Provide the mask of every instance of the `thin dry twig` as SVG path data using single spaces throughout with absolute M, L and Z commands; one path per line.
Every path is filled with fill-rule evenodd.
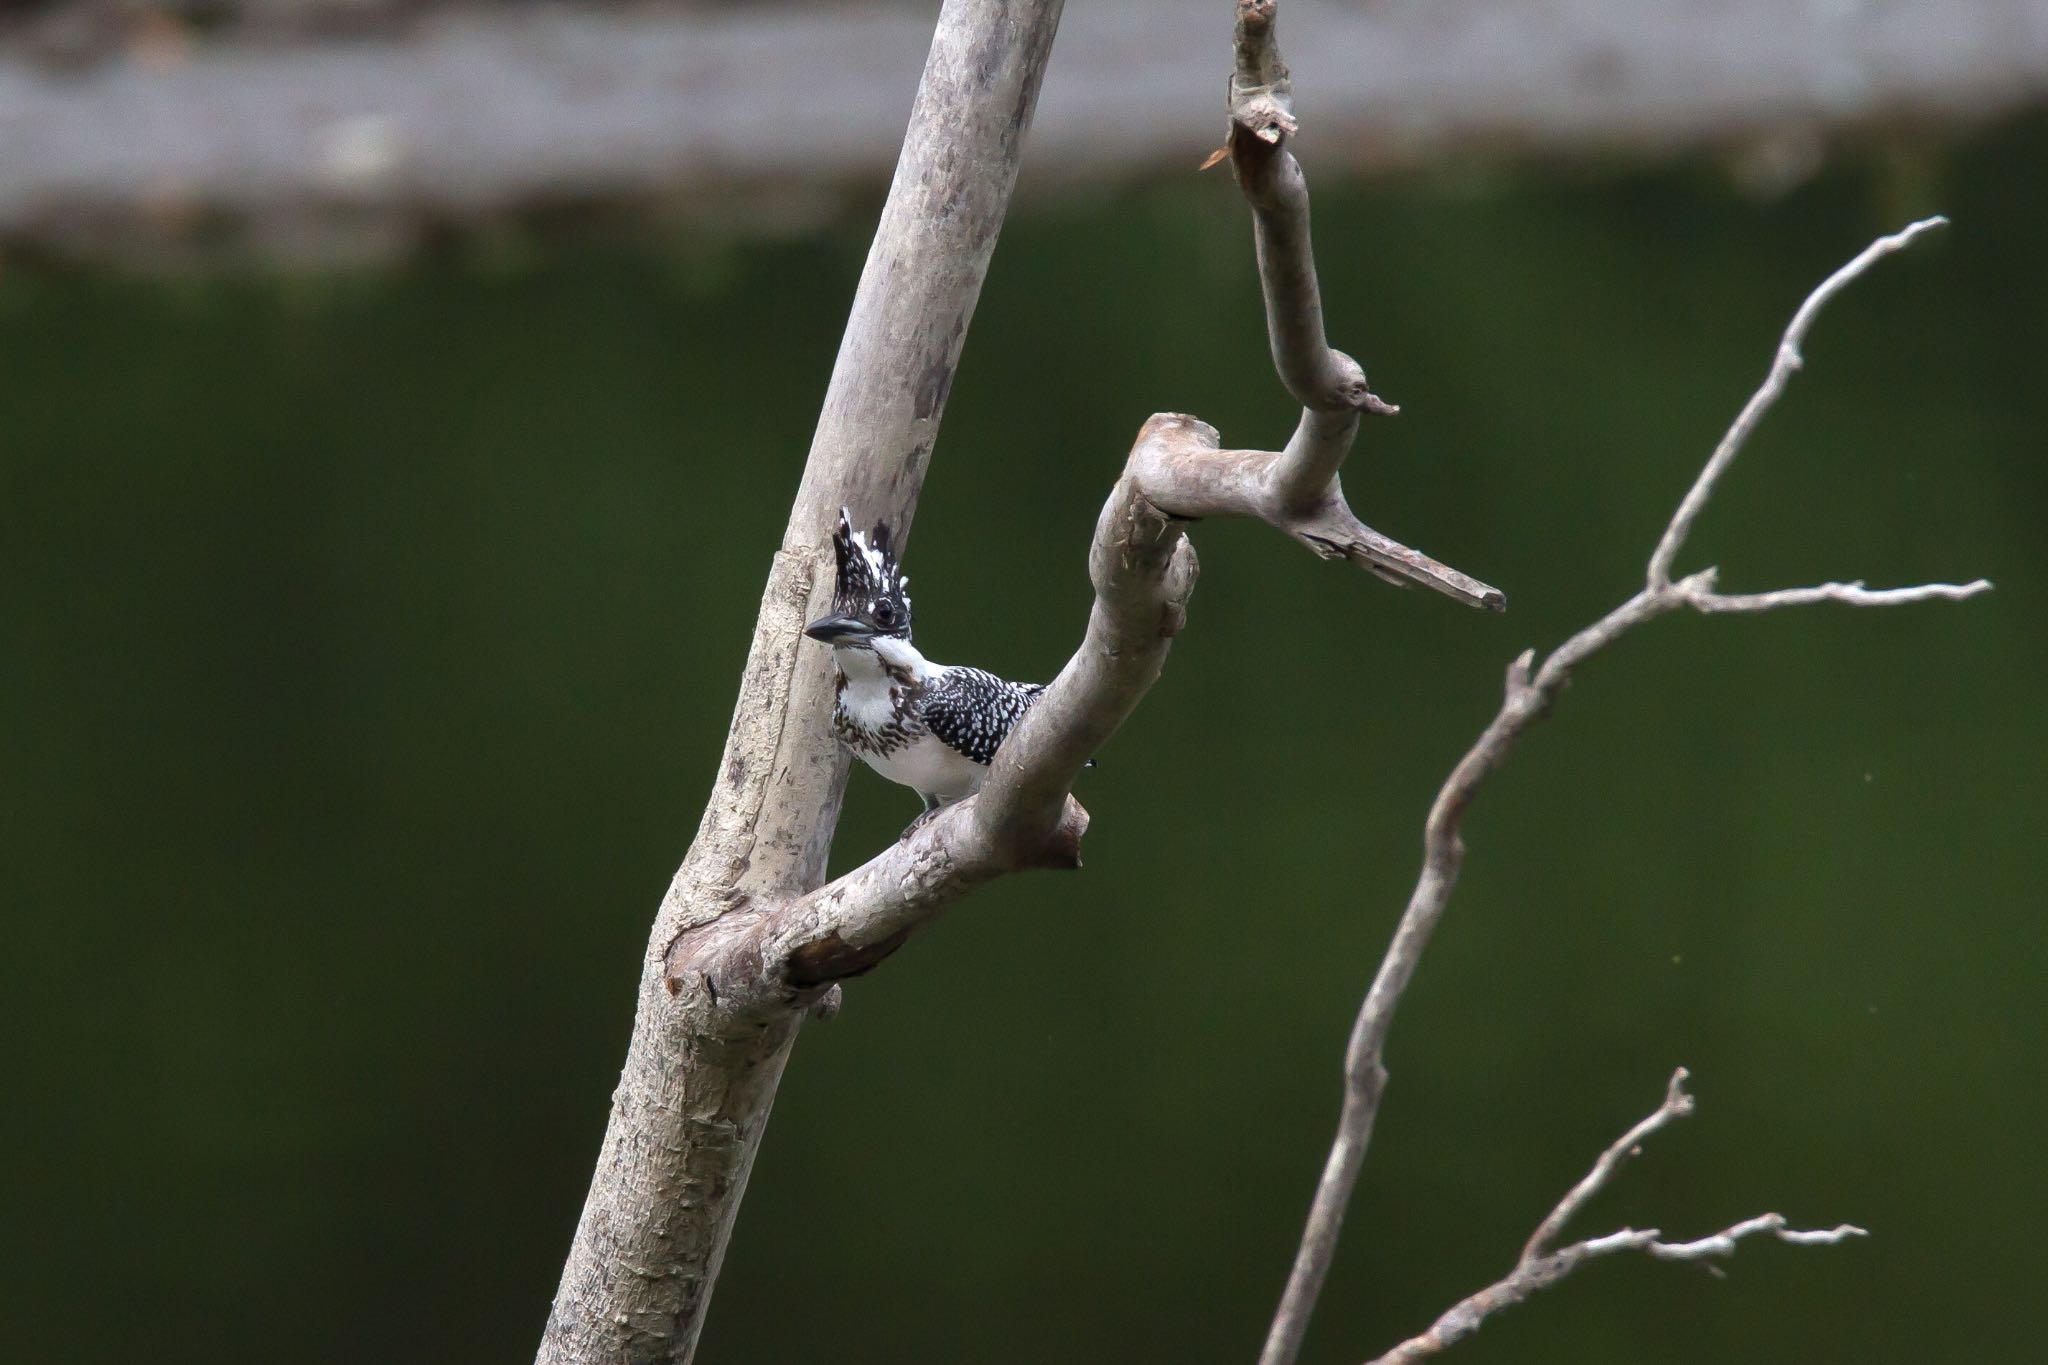
M 1643 587 L 1612 611 L 1571 637 L 1536 667 L 1533 649 L 1509 665 L 1501 708 L 1441 787 L 1426 820 L 1423 868 L 1364 1001 L 1347 1044 L 1340 1118 L 1286 1287 L 1269 1331 L 1260 1365 L 1294 1365 L 1332 1259 L 1346 1211 L 1371 1137 L 1387 1078 L 1383 1051 L 1396 1009 L 1445 910 L 1463 861 L 1462 819 L 1483 781 L 1503 764 L 1522 734 L 1556 703 L 1577 665 L 1646 621 L 1686 607 L 1703 613 L 1754 612 L 1826 601 L 1869 608 L 1974 597 L 1992 588 L 1987 580 L 1872 590 L 1855 581 L 1731 596 L 1715 591 L 1717 571 L 1710 567 L 1674 581 L 1671 567 L 1721 478 L 1803 361 L 1800 345 L 1822 306 L 1879 260 L 1946 222 L 1932 217 L 1874 242 L 1810 293 L 1788 325 L 1764 382 L 1744 406 L 1672 516 L 1648 562 Z
M 1669 586 L 1672 566 L 1720 480 L 1762 420 L 1781 397 L 1793 374 L 1804 366 L 1803 347 L 1807 333 L 1823 307 L 1882 258 L 1901 250 L 1921 235 L 1947 225 L 1947 219 L 1937 216 L 1912 223 L 1895 233 L 1879 237 L 1815 288 L 1798 308 L 1782 336 L 1764 381 L 1748 400 L 1699 473 L 1661 537 L 1649 561 L 1647 580 L 1652 589 Z
M 1608 1183 L 1623 1162 L 1639 1152 L 1640 1144 L 1667 1124 L 1692 1113 L 1695 1101 L 1683 1088 L 1689 1073 L 1679 1067 L 1670 1079 L 1664 1101 L 1656 1110 L 1625 1133 L 1603 1152 L 1593 1168 L 1559 1203 L 1534 1232 L 1522 1251 L 1521 1261 L 1525 1263 L 1544 1254 L 1579 1210 Z
M 1531 1295 L 1560 1281 L 1585 1261 L 1632 1250 L 1666 1261 L 1695 1261 L 1732 1255 L 1743 1238 L 1764 1234 L 1797 1246 L 1833 1245 L 1868 1233 L 1850 1223 L 1823 1230 L 1795 1230 L 1780 1213 L 1766 1213 L 1744 1220 L 1708 1236 L 1685 1242 L 1666 1242 L 1658 1229 L 1625 1229 L 1550 1250 L 1571 1219 L 1608 1184 L 1623 1163 L 1639 1152 L 1641 1143 L 1668 1124 L 1693 1113 L 1694 1101 L 1684 1088 L 1688 1073 L 1681 1067 L 1671 1077 L 1663 1104 L 1612 1143 L 1601 1155 L 1590 1172 L 1568 1192 L 1533 1233 L 1512 1270 L 1500 1280 L 1453 1305 L 1426 1330 L 1376 1359 L 1371 1365 L 1408 1365 L 1433 1356 L 1475 1331 L 1493 1314 L 1526 1301 Z

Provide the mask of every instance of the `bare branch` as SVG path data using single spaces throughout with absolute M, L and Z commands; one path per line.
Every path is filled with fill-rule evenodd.
M 1693 1098 L 1683 1089 L 1687 1073 L 1682 1067 L 1672 1074 L 1663 1104 L 1605 1149 L 1589 1174 L 1570 1190 L 1532 1235 L 1513 1269 L 1504 1278 L 1453 1305 L 1424 1332 L 1374 1360 L 1371 1365 L 1407 1365 L 1431 1357 L 1479 1329 L 1490 1316 L 1525 1301 L 1536 1292 L 1554 1285 L 1586 1261 L 1622 1252 L 1639 1252 L 1665 1261 L 1692 1261 L 1732 1255 L 1743 1238 L 1765 1233 L 1796 1246 L 1832 1245 L 1868 1233 L 1849 1223 L 1825 1230 L 1791 1230 L 1782 1214 L 1766 1213 L 1742 1221 L 1709 1236 L 1682 1243 L 1664 1242 L 1658 1229 L 1626 1229 L 1575 1243 L 1555 1251 L 1547 1250 L 1572 1217 L 1607 1184 L 1623 1162 L 1638 1152 L 1641 1143 L 1666 1125 L 1693 1112 Z
M 1769 409 L 1779 400 L 1793 373 L 1804 365 L 1802 348 L 1807 333 L 1822 307 L 1880 259 L 1904 248 L 1920 235 L 1948 224 L 1946 219 L 1938 216 L 1915 222 L 1896 233 L 1879 238 L 1822 282 L 1799 307 L 1783 334 L 1765 380 L 1746 403 L 1685 496 L 1649 560 L 1647 581 L 1653 589 L 1668 583 L 1675 559 L 1720 479 Z
M 1685 607 L 1705 613 L 1758 611 L 1821 602 L 1882 606 L 1973 597 L 1991 588 L 1987 580 L 1875 590 L 1856 584 L 1833 584 L 1738 596 L 1717 594 L 1711 568 L 1675 581 L 1669 577 L 1672 563 L 1724 472 L 1802 362 L 1800 348 L 1818 310 L 1870 266 L 1945 220 L 1929 219 L 1878 240 L 1812 290 L 1796 312 L 1763 384 L 1747 402 L 1675 512 L 1650 559 L 1644 587 L 1604 616 L 1568 639 L 1536 667 L 1533 650 L 1510 665 L 1501 709 L 1458 763 L 1437 796 L 1426 821 L 1423 868 L 1360 1010 L 1347 1046 L 1339 1123 L 1292 1269 L 1261 1357 L 1261 1365 L 1293 1365 L 1327 1272 L 1369 1142 L 1385 1086 L 1384 1046 L 1398 1003 L 1446 909 L 1465 854 L 1461 833 L 1463 817 L 1484 779 L 1503 764 L 1522 734 L 1556 702 L 1578 664 L 1646 621 Z M 1537 1235 L 1546 1239 L 1556 1233 L 1546 1225 Z
M 1687 605 L 1703 613 L 1751 613 L 1786 607 L 1832 602 L 1865 607 L 1900 605 L 1937 600 L 1963 601 L 1993 587 L 1988 580 L 1978 579 L 1966 584 L 1935 584 L 1872 590 L 1859 581 L 1783 589 L 1749 594 L 1727 595 L 1705 590 L 1689 590 L 1683 594 Z
M 856 870 L 785 907 L 725 918 L 682 934 L 668 951 L 670 984 L 682 990 L 696 973 L 713 972 L 727 1010 L 773 1009 L 838 979 L 867 970 L 970 890 L 1003 873 L 1032 867 L 1075 867 L 1088 816 L 1068 793 L 1083 767 L 1133 711 L 1160 674 L 1171 642 L 1181 629 L 1199 565 L 1184 526 L 1197 518 L 1239 516 L 1266 520 L 1291 534 L 1295 522 L 1267 496 L 1273 453 L 1219 450 L 1215 429 L 1191 416 L 1159 413 L 1145 423 L 1099 518 L 1088 561 L 1096 597 L 1082 645 L 1001 747 L 981 793 L 941 813 Z M 1461 580 L 1454 570 L 1436 564 L 1436 572 Z
M 1361 413 L 1393 416 L 1399 409 L 1371 392 L 1363 369 L 1352 357 L 1329 346 L 1313 254 L 1307 181 L 1287 143 L 1297 128 L 1290 77 L 1276 45 L 1274 0 L 1238 0 L 1226 149 L 1243 196 L 1251 210 L 1271 355 L 1282 384 L 1303 408 L 1295 433 L 1277 456 L 1264 456 L 1259 514 L 1326 558 L 1344 558 L 1396 584 L 1419 584 L 1487 610 L 1505 609 L 1505 595 L 1365 527 L 1345 502 L 1337 476 L 1354 443 Z
M 1782 1214 L 1766 1213 L 1744 1221 L 1720 1232 L 1686 1243 L 1649 1242 L 1643 1249 L 1654 1258 L 1669 1261 L 1686 1261 L 1733 1255 L 1739 1240 L 1754 1234 L 1767 1233 L 1788 1244 L 1802 1246 L 1837 1245 L 1851 1238 L 1869 1236 L 1867 1229 L 1851 1224 L 1840 1224 L 1831 1229 L 1801 1230 L 1790 1228 Z
M 1672 1073 L 1664 1101 L 1657 1109 L 1626 1132 L 1603 1152 L 1590 1172 L 1573 1187 L 1538 1227 L 1523 1249 L 1520 1260 L 1525 1264 L 1545 1254 L 1573 1217 L 1610 1181 L 1622 1163 L 1639 1152 L 1639 1145 L 1662 1127 L 1693 1112 L 1694 1100 L 1683 1088 L 1689 1073 L 1682 1067 Z
M 830 517 L 841 505 L 888 517 L 903 531 L 914 508 L 959 354 L 1008 204 L 1062 6 L 1060 0 L 946 0 L 936 23 L 893 183 L 850 314 L 781 549 L 774 558 L 717 776 L 696 836 L 654 920 L 642 966 L 634 1028 L 592 1177 L 537 1357 L 548 1365 L 689 1360 L 804 1005 L 824 1005 L 827 991 L 807 992 L 774 1010 L 738 1014 L 721 1003 L 716 960 L 691 969 L 668 950 L 679 939 L 714 926 L 717 945 L 740 941 L 761 906 L 780 905 L 822 880 L 847 766 L 830 730 L 831 680 L 803 651 L 801 627 L 830 580 L 818 571 Z
M 1375 1359 L 1370 1365 L 1405 1365 L 1428 1358 L 1472 1334 L 1492 1315 L 1526 1301 L 1537 1291 L 1552 1286 L 1587 1261 L 1622 1252 L 1638 1251 L 1657 1259 L 1673 1261 L 1697 1260 L 1734 1254 L 1738 1240 L 1759 1233 L 1770 1233 L 1782 1242 L 1804 1246 L 1836 1244 L 1868 1233 L 1858 1226 L 1843 1224 L 1831 1229 L 1808 1231 L 1789 1229 L 1782 1215 L 1771 1213 L 1751 1218 L 1697 1241 L 1677 1244 L 1661 1242 L 1658 1230 L 1626 1229 L 1577 1243 L 1518 1266 L 1504 1279 L 1460 1301 L 1437 1319 L 1428 1330 Z
M 788 904 L 753 907 L 683 929 L 668 947 L 665 971 L 671 991 L 695 990 L 701 977 L 718 981 L 721 1008 L 739 1017 L 780 1009 L 876 965 L 962 896 L 995 876 L 1029 867 L 1076 867 L 1087 815 L 1069 793 L 1084 764 L 1115 733 L 1159 675 L 1198 571 L 1185 522 L 1232 515 L 1265 521 L 1325 559 L 1347 560 L 1396 583 L 1420 583 L 1482 609 L 1504 609 L 1502 592 L 1366 527 L 1346 505 L 1336 474 L 1363 411 L 1393 412 L 1369 392 L 1357 364 L 1327 345 L 1309 238 L 1307 189 L 1285 139 L 1294 129 L 1289 81 L 1272 36 L 1272 0 L 1239 0 L 1230 138 L 1236 170 L 1257 224 L 1259 264 L 1275 370 L 1304 408 L 1296 435 L 1283 452 L 1222 449 L 1215 429 L 1187 414 L 1156 414 L 1142 428 L 1098 522 L 1088 561 L 1096 598 L 1082 646 L 1005 742 L 979 795 L 926 822 L 855 871 Z

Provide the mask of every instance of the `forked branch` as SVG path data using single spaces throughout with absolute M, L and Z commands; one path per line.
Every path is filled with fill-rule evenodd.
M 1945 222 L 1933 217 L 1879 239 L 1817 287 L 1798 309 L 1781 340 L 1766 378 L 1725 435 L 1668 523 L 1647 565 L 1644 587 L 1607 614 L 1568 639 L 1536 667 L 1534 651 L 1527 651 L 1509 666 L 1501 708 L 1440 789 L 1426 820 L 1423 867 L 1359 1013 L 1347 1046 L 1340 1120 L 1286 1288 L 1267 1337 L 1261 1365 L 1293 1365 L 1330 1265 L 1348 1204 L 1371 1137 L 1385 1085 L 1384 1047 L 1399 1001 L 1447 908 L 1465 853 L 1461 832 L 1463 816 L 1486 778 L 1503 763 L 1524 732 L 1556 703 L 1577 665 L 1648 620 L 1685 607 L 1705 613 L 1758 611 L 1823 602 L 1873 607 L 1970 598 L 1991 589 L 1988 580 L 1873 590 L 1854 581 L 1731 596 L 1716 591 L 1716 571 L 1710 567 L 1674 581 L 1671 568 L 1716 485 L 1802 361 L 1801 344 L 1821 307 L 1873 264 Z
M 1115 733 L 1159 675 L 1197 575 L 1197 561 L 1184 529 L 1193 520 L 1231 516 L 1262 520 L 1325 559 L 1345 559 L 1399 584 L 1420 583 L 1471 605 L 1500 611 L 1503 593 L 1363 525 L 1345 501 L 1337 476 L 1363 414 L 1395 411 L 1371 393 L 1358 363 L 1327 345 L 1309 235 L 1306 184 L 1286 141 L 1294 126 L 1287 77 L 1273 41 L 1271 0 L 1245 0 L 1238 6 L 1237 61 L 1230 102 L 1232 164 L 1253 214 L 1270 346 L 1280 380 L 1304 409 L 1294 437 L 1282 451 L 1223 450 L 1216 429 L 1188 414 L 1156 414 L 1144 424 L 1098 520 L 1088 562 L 1096 597 L 1081 647 L 1001 747 L 980 794 L 936 816 L 853 872 L 793 902 L 742 908 L 680 934 L 667 951 L 667 978 L 671 992 L 717 992 L 719 1009 L 750 1018 L 814 998 L 836 981 L 869 970 L 950 905 L 996 875 L 1027 868 L 1075 866 L 1087 815 L 1068 793 L 1088 759 Z
M 1697 1261 L 1734 1254 L 1742 1238 L 1767 1234 L 1795 1246 L 1830 1245 L 1866 1234 L 1864 1229 L 1847 1224 L 1821 1230 L 1796 1230 L 1778 1213 L 1761 1214 L 1704 1237 L 1684 1242 L 1665 1241 L 1659 1229 L 1626 1229 L 1552 1249 L 1568 1222 L 1611 1180 L 1623 1163 L 1639 1153 L 1641 1144 L 1666 1125 L 1693 1112 L 1694 1098 L 1683 1088 L 1688 1074 L 1682 1067 L 1672 1075 L 1663 1104 L 1605 1149 L 1588 1175 L 1570 1190 L 1537 1228 L 1509 1274 L 1446 1310 L 1428 1329 L 1374 1360 L 1371 1365 L 1408 1365 L 1429 1358 L 1477 1330 L 1493 1314 L 1523 1302 L 1539 1290 L 1552 1286 L 1589 1260 L 1631 1250 L 1665 1261 Z

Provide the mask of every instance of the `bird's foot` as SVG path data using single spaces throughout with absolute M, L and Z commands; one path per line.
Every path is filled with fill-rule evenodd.
M 910 822 L 905 828 L 899 837 L 899 842 L 906 842 L 913 834 L 936 816 L 943 807 L 935 804 L 929 806 Z

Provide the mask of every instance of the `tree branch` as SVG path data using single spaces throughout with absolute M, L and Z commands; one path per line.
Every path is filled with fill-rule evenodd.
M 1199 571 L 1186 523 L 1204 517 L 1243 516 L 1289 528 L 1292 516 L 1274 506 L 1269 493 L 1273 453 L 1220 450 L 1215 429 L 1186 414 L 1157 414 L 1146 422 L 1100 515 L 1088 558 L 1095 597 L 1082 645 L 1005 741 L 979 794 L 941 812 L 849 874 L 793 903 L 727 917 L 681 936 L 669 951 L 671 988 L 684 989 L 698 973 L 711 972 L 726 1009 L 774 1011 L 839 979 L 866 971 L 969 891 L 1004 873 L 1033 867 L 1075 867 L 1088 815 L 1068 793 L 1088 759 L 1106 743 L 1157 680 Z
M 1472 605 L 1500 611 L 1506 603 L 1500 591 L 1374 531 L 1350 512 L 1336 477 L 1362 412 L 1393 412 L 1370 392 L 1356 362 L 1327 346 L 1309 238 L 1306 185 L 1286 141 L 1294 126 L 1286 75 L 1272 38 L 1272 0 L 1240 0 L 1229 131 L 1239 181 L 1254 215 L 1270 345 L 1279 377 L 1304 408 L 1297 435 L 1282 452 L 1222 449 L 1216 429 L 1186 414 L 1156 414 L 1144 424 L 1097 522 L 1088 562 L 1096 597 L 1082 645 L 1005 742 L 979 795 L 939 813 L 856 870 L 788 905 L 765 905 L 684 931 L 668 949 L 666 975 L 672 992 L 714 979 L 725 1010 L 772 1013 L 873 967 L 968 892 L 1003 873 L 1037 867 L 1076 867 L 1088 816 L 1069 793 L 1084 764 L 1119 728 L 1160 674 L 1199 570 L 1184 524 L 1205 518 L 1242 517 L 1265 521 L 1325 559 L 1348 559 L 1396 583 L 1418 582 Z
M 1624 1162 L 1639 1152 L 1641 1143 L 1674 1120 L 1690 1116 L 1696 1103 L 1683 1086 L 1689 1074 L 1681 1067 L 1671 1077 L 1664 1100 L 1656 1110 L 1627 1131 L 1601 1154 L 1591 1171 L 1571 1189 L 1531 1235 L 1522 1252 L 1519 1263 L 1526 1264 L 1546 1254 L 1566 1225 L 1612 1178 Z
M 764 906 L 784 904 L 820 883 L 848 766 L 830 730 L 830 672 L 803 651 L 801 629 L 831 592 L 827 530 L 842 505 L 908 528 L 962 345 L 1008 204 L 1062 5 L 1061 0 L 947 0 L 939 16 L 893 182 L 852 308 L 781 548 L 774 558 L 718 774 L 695 838 L 658 911 L 643 964 L 634 1030 L 590 1187 L 538 1354 L 542 1362 L 670 1362 L 690 1359 L 803 1005 L 821 1004 L 815 992 L 771 1010 L 737 1011 L 721 999 L 713 962 L 671 980 L 671 945 L 699 931 L 730 942 Z
M 1721 478 L 1758 425 L 1783 394 L 1793 374 L 1805 364 L 1802 350 L 1807 334 L 1822 308 L 1880 259 L 1904 248 L 1920 235 L 1946 225 L 1946 218 L 1935 217 L 1915 222 L 1895 233 L 1879 237 L 1815 288 L 1796 311 L 1781 338 L 1764 381 L 1745 404 L 1684 497 L 1650 557 L 1647 584 L 1654 589 L 1669 585 L 1672 565 Z
M 1560 645 L 1537 669 L 1533 649 L 1510 664 L 1501 708 L 1441 787 L 1426 820 L 1423 868 L 1358 1015 L 1347 1046 L 1340 1118 L 1292 1269 L 1261 1357 L 1262 1365 L 1293 1365 L 1335 1251 L 1344 1216 L 1369 1144 L 1387 1078 L 1383 1049 L 1398 1003 L 1448 905 L 1464 856 L 1462 817 L 1485 779 L 1502 764 L 1524 732 L 1551 709 L 1581 662 L 1648 620 L 1686 607 L 1702 612 L 1749 612 L 1827 601 L 1859 606 L 1886 606 L 1930 600 L 1963 600 L 1989 590 L 1989 581 L 1870 590 L 1855 582 L 1734 596 L 1715 593 L 1716 570 L 1710 568 L 1673 581 L 1672 564 L 1715 487 L 1801 361 L 1800 346 L 1820 307 L 1874 264 L 1945 221 L 1934 217 L 1879 239 L 1819 285 L 1796 311 L 1763 384 L 1747 402 L 1671 518 L 1648 563 L 1643 587 L 1619 606 Z
M 1328 344 L 1312 246 L 1307 179 L 1287 143 L 1299 126 L 1293 110 L 1292 83 L 1277 46 L 1274 0 L 1238 0 L 1226 146 L 1238 184 L 1251 210 L 1271 354 L 1281 381 L 1303 409 L 1296 431 L 1279 456 L 1269 456 L 1260 476 L 1262 516 L 1326 558 L 1347 558 L 1392 583 L 1424 585 L 1472 605 L 1496 611 L 1505 609 L 1505 595 L 1367 528 L 1349 509 L 1337 476 L 1355 441 L 1361 413 L 1391 416 L 1400 410 L 1372 393 L 1359 362 Z
M 1507 1276 L 1446 1310 L 1426 1331 L 1377 1358 L 1371 1365 L 1408 1365 L 1435 1355 L 1480 1328 L 1487 1318 L 1558 1282 L 1586 1261 L 1620 1252 L 1637 1251 L 1665 1261 L 1694 1261 L 1732 1255 L 1743 1238 L 1765 1233 L 1795 1246 L 1832 1245 L 1868 1233 L 1849 1223 L 1825 1230 L 1793 1230 L 1777 1212 L 1758 1215 L 1703 1238 L 1681 1243 L 1664 1242 L 1658 1229 L 1625 1229 L 1553 1250 L 1549 1249 L 1569 1221 L 1607 1184 L 1626 1160 L 1639 1153 L 1641 1143 L 1670 1123 L 1693 1113 L 1694 1100 L 1683 1088 L 1688 1074 L 1682 1067 L 1673 1073 L 1662 1105 L 1605 1149 L 1588 1175 L 1572 1188 L 1537 1228 Z

